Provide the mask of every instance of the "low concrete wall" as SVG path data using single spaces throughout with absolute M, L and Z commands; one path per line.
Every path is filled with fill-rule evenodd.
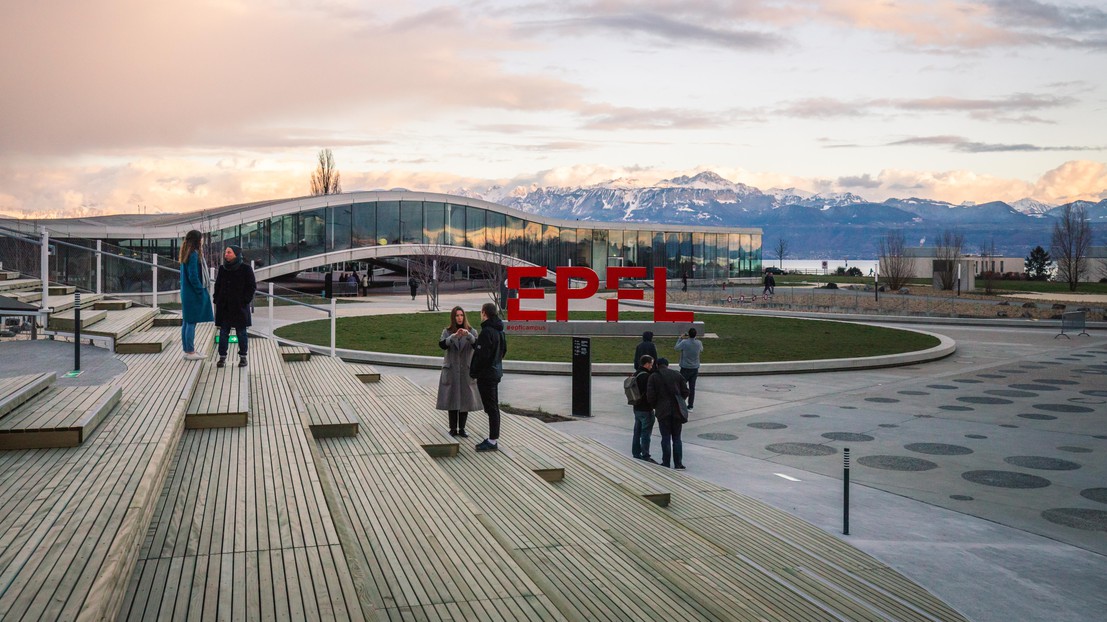
M 630 336 L 637 337 L 646 331 L 652 331 L 655 337 L 676 337 L 684 334 L 693 326 L 701 336 L 706 333 L 704 323 L 700 321 L 684 323 L 642 321 L 629 321 L 609 322 L 601 320 L 571 320 L 566 322 L 532 322 L 504 321 L 505 332 L 510 335 L 571 336 Z

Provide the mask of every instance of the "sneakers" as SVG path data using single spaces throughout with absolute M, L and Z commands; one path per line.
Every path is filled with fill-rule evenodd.
M 247 357 L 245 356 L 240 356 L 239 358 L 238 367 L 246 367 L 248 363 L 247 362 Z
M 676 470 L 684 470 L 687 468 L 682 464 L 678 464 L 673 467 Z
M 221 368 L 225 367 L 226 360 L 226 356 L 220 356 L 216 364 L 217 368 Z
M 456 434 L 457 437 L 464 438 L 468 438 L 469 436 L 466 432 L 465 430 L 459 430 Z
M 185 353 L 183 356 L 184 360 L 202 360 L 206 358 L 204 355 L 197 352 L 193 352 L 189 353 Z
M 658 464 L 658 462 L 648 455 L 644 456 L 641 456 L 637 459 L 654 464 Z
M 476 452 L 493 451 L 498 450 L 498 446 L 490 441 L 490 439 L 486 439 L 478 444 L 475 448 Z

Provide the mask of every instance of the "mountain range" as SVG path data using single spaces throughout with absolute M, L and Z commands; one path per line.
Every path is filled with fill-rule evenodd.
M 925 246 L 947 228 L 964 234 L 966 252 L 979 252 L 994 245 L 995 253 L 1007 256 L 1025 257 L 1034 246 L 1049 247 L 1053 225 L 1064 206 L 1049 205 L 1028 198 L 1010 203 L 999 201 L 976 204 L 958 204 L 919 198 L 893 198 L 873 203 L 853 193 L 816 194 L 792 188 L 763 190 L 725 179 L 709 170 L 693 176 L 680 176 L 647 186 L 629 178 L 583 187 L 495 186 L 479 191 L 462 187 L 451 193 L 482 199 L 531 213 L 570 220 L 632 222 L 762 228 L 765 258 L 774 257 L 778 239 L 787 241 L 787 258 L 876 258 L 880 237 L 889 230 L 902 229 L 909 246 Z M 1107 244 L 1107 198 L 1098 202 L 1075 202 L 1085 207 L 1093 230 L 1093 244 Z

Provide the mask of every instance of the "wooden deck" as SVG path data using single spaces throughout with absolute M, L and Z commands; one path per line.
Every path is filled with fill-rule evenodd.
M 56 373 L 50 373 L 34 374 L 0 379 L 0 418 L 5 416 L 52 385 L 56 382 Z
M 334 402 L 310 403 L 306 404 L 306 413 L 309 423 L 309 428 L 314 438 L 323 438 L 345 436 L 355 436 L 358 432 L 358 419 L 348 404 L 343 400 Z
M 30 449 L 64 447 L 75 447 L 83 443 L 120 400 L 122 391 L 116 386 L 80 387 L 51 388 L 40 393 L 0 420 L 0 449 Z
M 280 346 L 280 353 L 282 358 L 285 362 L 304 361 L 310 360 L 311 356 L 311 352 L 308 348 L 300 346 Z
M 237 357 L 228 357 L 226 366 L 220 369 L 216 365 L 216 354 L 212 351 L 206 360 L 191 362 L 201 368 L 198 385 L 188 405 L 185 427 L 191 429 L 199 428 L 242 427 L 247 425 L 250 409 L 250 383 L 248 369 L 237 367 Z
M 167 349 L 175 341 L 179 343 L 181 329 L 172 327 L 160 328 L 151 327 L 145 330 L 136 330 L 115 341 L 115 353 L 120 354 L 155 354 Z

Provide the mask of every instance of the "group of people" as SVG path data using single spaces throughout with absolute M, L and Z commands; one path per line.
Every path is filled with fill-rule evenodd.
M 470 411 L 483 409 L 488 417 L 488 437 L 476 446 L 476 451 L 497 451 L 500 432 L 500 417 L 498 387 L 503 375 L 503 358 L 507 351 L 507 342 L 503 323 L 499 317 L 497 306 L 490 302 L 482 305 L 480 332 L 472 328 L 462 307 L 456 306 L 450 311 L 450 323 L 441 333 L 439 347 L 445 351 L 438 389 L 436 409 L 448 411 L 449 433 L 453 437 L 469 438 L 466 430 L 467 418 Z
M 256 290 L 256 280 L 252 267 L 244 261 L 242 249 L 236 245 L 229 245 L 224 248 L 214 285 L 213 293 L 209 294 L 210 274 L 202 253 L 202 234 L 196 230 L 190 230 L 181 243 L 179 259 L 181 265 L 180 276 L 180 292 L 182 308 L 182 326 L 181 330 L 183 355 L 186 360 L 202 360 L 207 356 L 196 347 L 195 338 L 197 323 L 214 322 L 219 329 L 217 368 L 225 367 L 227 357 L 230 332 L 233 328 L 237 339 L 238 367 L 246 367 L 248 351 L 248 327 L 252 324 L 251 307 Z
M 670 369 L 668 358 L 659 357 L 650 331 L 643 333 L 642 340 L 636 348 L 634 358 L 634 380 L 639 398 L 632 405 L 634 420 L 631 449 L 632 457 L 657 464 L 650 452 L 651 439 L 655 420 L 660 431 L 662 452 L 660 465 L 684 471 L 681 433 L 683 424 L 687 422 L 689 412 L 694 408 L 696 381 L 698 376 L 703 343 L 698 339 L 696 328 L 691 328 L 677 340 L 674 348 L 680 353 L 679 372 Z

